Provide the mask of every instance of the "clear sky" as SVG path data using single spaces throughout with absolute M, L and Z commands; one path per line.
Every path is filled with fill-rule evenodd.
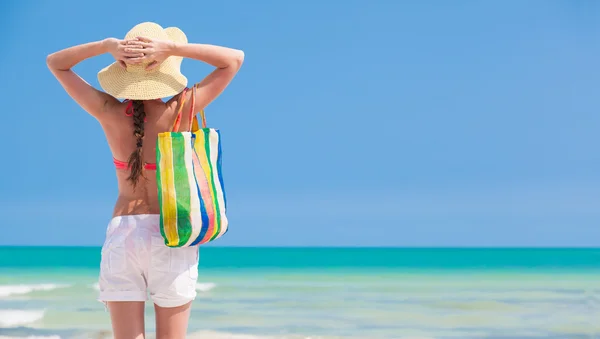
M 220 44 L 245 50 L 246 62 L 228 89 L 207 110 L 209 124 L 221 130 L 224 141 L 224 176 L 229 202 L 230 232 L 213 245 L 351 246 L 600 246 L 600 168 L 598 96 L 600 89 L 600 3 L 595 1 L 357 1 L 275 1 L 259 0 L 187 1 L 167 6 L 168 1 L 24 1 L 2 3 L 0 25 L 4 32 L 0 89 L 5 98 L 0 136 L 4 165 L 0 167 L 0 244 L 59 245 L 101 245 L 117 193 L 114 167 L 100 125 L 72 101 L 44 65 L 47 54 L 69 46 L 112 36 L 122 38 L 130 27 L 142 21 L 154 21 L 164 26 L 180 26 L 192 42 Z M 109 54 L 82 62 L 74 69 L 89 82 L 98 87 L 96 72 L 112 61 Z M 193 83 L 201 80 L 211 69 L 199 61 L 184 60 L 182 70 Z

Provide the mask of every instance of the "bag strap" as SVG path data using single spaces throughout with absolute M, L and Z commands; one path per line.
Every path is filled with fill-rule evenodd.
M 182 92 L 180 96 L 180 102 L 177 115 L 174 123 L 171 129 L 171 132 L 177 132 L 180 126 L 182 113 L 184 104 L 185 104 L 186 94 L 188 89 L 186 86 Z
M 197 116 L 196 116 L 194 111 L 196 92 L 196 85 L 194 85 L 192 89 L 192 107 L 190 111 L 190 123 L 191 131 L 194 132 L 199 130 L 198 121 Z M 205 114 L 204 110 L 200 110 L 200 114 L 202 122 L 202 128 L 206 128 L 207 126 L 206 121 Z
M 189 118 L 188 123 L 189 121 L 188 127 L 189 125 L 190 131 L 194 132 L 193 131 L 193 129 L 194 111 L 195 105 L 196 91 L 196 87 L 195 84 L 192 88 L 191 107 L 190 106 Z

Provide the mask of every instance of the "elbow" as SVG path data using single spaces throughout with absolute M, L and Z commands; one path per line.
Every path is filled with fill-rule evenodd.
M 245 55 L 243 51 L 241 50 L 236 50 L 235 53 L 235 55 L 233 56 L 229 66 L 232 67 L 237 70 L 238 69 L 240 69 L 243 63 Z
M 46 58 L 46 64 L 48 68 L 52 69 L 53 67 L 54 60 L 54 56 L 53 54 L 49 54 Z
M 47 67 L 51 70 L 56 70 L 58 69 L 56 65 L 56 56 L 53 52 L 53 54 L 49 54 L 46 58 L 46 63 Z
M 58 63 L 56 53 L 51 53 L 53 54 L 49 54 L 46 58 L 46 64 L 49 69 L 55 71 L 68 71 L 69 69 L 70 68 L 65 69 L 64 67 L 60 67 L 60 66 L 56 64 Z
M 244 60 L 245 54 L 242 50 L 237 50 L 236 62 L 240 65 L 242 64 Z

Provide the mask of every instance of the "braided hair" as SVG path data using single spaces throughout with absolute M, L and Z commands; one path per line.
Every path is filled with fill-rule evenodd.
M 129 157 L 128 162 L 128 166 L 130 169 L 130 174 L 127 180 L 129 180 L 135 188 L 139 180 L 139 177 L 144 175 L 142 171 L 143 167 L 142 150 L 144 134 L 144 125 L 146 114 L 143 101 L 139 100 L 133 100 L 132 104 L 133 108 L 133 117 L 134 135 L 136 138 L 136 148 Z

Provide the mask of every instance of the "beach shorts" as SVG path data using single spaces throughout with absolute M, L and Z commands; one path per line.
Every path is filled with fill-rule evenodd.
M 99 282 L 99 293 L 98 300 L 104 303 L 111 301 L 147 301 L 148 294 L 155 304 L 161 307 L 175 307 L 183 305 L 195 299 L 198 276 L 199 246 L 194 246 L 182 248 L 171 248 L 166 246 L 160 233 L 159 222 L 159 215 L 154 214 L 118 216 L 110 221 L 106 233 L 106 239 L 102 248 Z

